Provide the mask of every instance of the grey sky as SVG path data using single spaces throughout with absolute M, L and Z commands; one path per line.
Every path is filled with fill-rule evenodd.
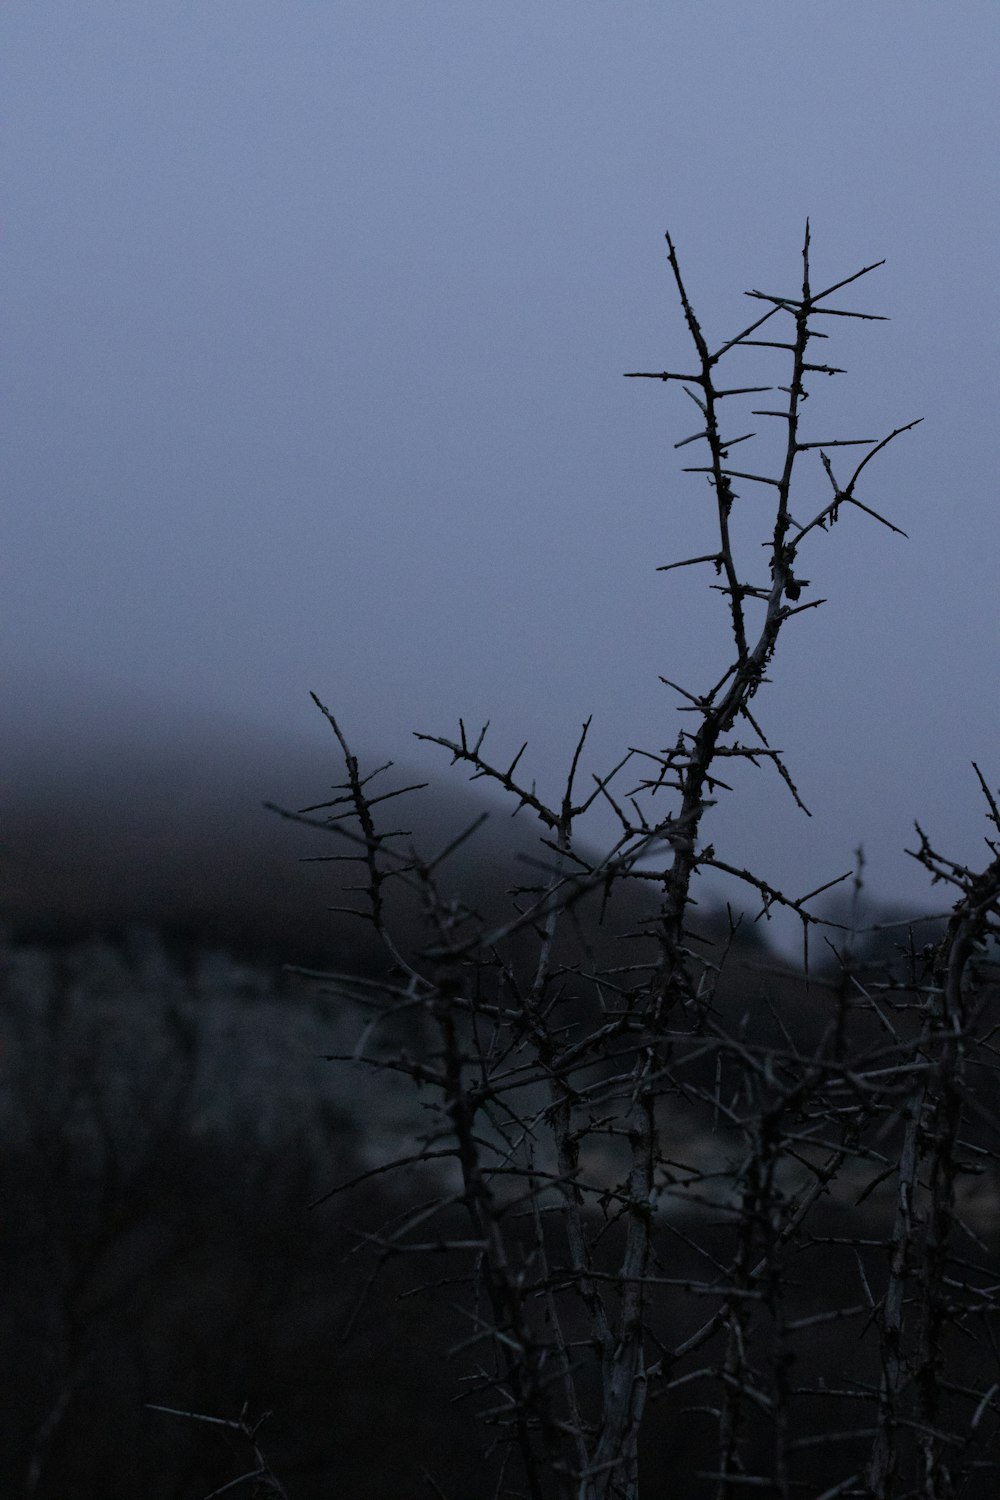
M 421 762 L 408 731 L 492 718 L 499 755 L 528 738 L 530 771 L 551 788 L 585 715 L 594 713 L 595 770 L 629 744 L 655 748 L 676 736 L 677 714 L 658 672 L 703 689 L 717 676 L 719 602 L 700 575 L 655 574 L 655 565 L 712 546 L 705 496 L 671 446 L 691 428 L 681 393 L 621 379 L 623 370 L 678 364 L 683 346 L 662 244 L 669 227 L 710 332 L 722 336 L 748 316 L 743 288 L 793 289 L 805 216 L 811 214 L 818 278 L 832 280 L 884 255 L 889 263 L 857 291 L 857 306 L 892 315 L 892 323 L 845 326 L 824 353 L 851 373 L 817 389 L 809 415 L 821 435 L 878 435 L 917 415 L 927 420 L 880 463 L 863 495 L 911 533 L 906 543 L 856 515 L 822 538 L 802 570 L 832 602 L 790 631 L 759 710 L 816 815 L 807 823 L 775 777 L 758 774 L 711 825 L 719 852 L 803 890 L 846 866 L 863 838 L 877 892 L 929 899 L 922 874 L 902 854 L 917 815 L 948 853 L 978 860 L 984 824 L 970 757 L 998 784 L 996 399 L 1000 13 L 994 3 L 714 3 L 340 3 L 7 1 L 0 22 L 5 161 L 2 257 L 6 287 L 4 648 L 14 712 L 24 724 L 65 701 L 65 744 L 87 731 L 85 693 L 139 694 L 167 724 L 188 714 L 281 729 L 296 741 L 323 735 L 306 689 L 334 703 L 361 747 Z M 747 494 L 748 529 L 764 502 Z

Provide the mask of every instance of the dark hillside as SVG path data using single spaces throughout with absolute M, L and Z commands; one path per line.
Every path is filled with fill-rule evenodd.
M 344 969 L 367 969 L 379 960 L 362 924 L 329 913 L 342 872 L 335 866 L 303 862 L 306 857 L 344 852 L 346 846 L 326 834 L 285 821 L 262 806 L 267 800 L 292 809 L 325 800 L 342 774 L 332 736 L 317 716 L 314 746 L 271 740 L 238 727 L 174 726 L 122 712 L 75 735 L 70 722 L 14 737 L 0 780 L 3 874 L 0 914 L 16 936 L 62 941 L 103 933 L 120 935 L 131 924 L 151 926 L 192 947 L 207 945 L 272 960 L 335 964 Z M 477 901 L 517 878 L 516 856 L 535 845 L 526 816 L 512 824 L 508 810 L 495 807 L 486 828 L 454 860 L 454 880 Z M 392 822 L 429 848 L 442 847 L 484 809 L 443 760 L 438 784 L 390 805 Z M 427 777 L 392 769 L 399 786 Z

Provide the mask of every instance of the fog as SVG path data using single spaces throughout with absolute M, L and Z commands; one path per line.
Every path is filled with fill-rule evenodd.
M 986 824 L 970 759 L 1000 783 L 996 706 L 998 545 L 992 440 L 996 406 L 997 72 L 1000 15 L 993 5 L 678 5 L 367 3 L 78 4 L 9 0 L 0 19 L 6 149 L 2 253 L 5 284 L 3 666 L 14 769 L 34 760 L 53 778 L 88 755 L 107 781 L 131 721 L 164 744 L 204 735 L 216 746 L 287 743 L 289 761 L 328 742 L 308 689 L 330 702 L 365 755 L 446 770 L 410 733 L 490 720 L 499 759 L 529 740 L 524 773 L 556 788 L 584 718 L 593 714 L 591 771 L 604 771 L 629 744 L 655 749 L 677 737 L 676 703 L 658 674 L 703 692 L 725 669 L 722 602 L 699 572 L 656 574 L 657 565 L 712 549 L 710 503 L 672 445 L 692 429 L 681 392 L 621 374 L 684 364 L 686 336 L 669 280 L 662 235 L 670 229 L 710 338 L 749 322 L 743 290 L 795 291 L 805 216 L 811 217 L 818 282 L 886 257 L 852 304 L 892 321 L 838 326 L 823 354 L 850 372 L 817 388 L 808 414 L 817 436 L 879 436 L 917 416 L 926 420 L 874 465 L 861 496 L 909 533 L 906 542 L 859 513 L 818 538 L 802 569 L 828 604 L 793 621 L 756 707 L 814 815 L 804 819 L 773 772 L 741 776 L 707 827 L 720 854 L 800 893 L 847 869 L 863 841 L 874 895 L 926 907 L 941 899 L 906 854 L 915 816 L 953 857 L 979 861 Z M 746 495 L 746 536 L 768 533 L 763 500 Z M 115 818 L 113 795 L 92 815 Z

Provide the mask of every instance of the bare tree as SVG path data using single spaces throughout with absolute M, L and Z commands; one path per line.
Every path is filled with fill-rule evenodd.
M 995 1214 L 997 1118 L 989 1099 L 995 1064 L 990 946 L 997 932 L 1000 852 L 981 875 L 939 856 L 921 832 L 916 858 L 958 893 L 944 940 L 923 950 L 903 931 L 903 963 L 881 977 L 858 973 L 842 933 L 829 938 L 841 972 L 806 988 L 732 966 L 738 919 L 720 939 L 700 928 L 693 882 L 708 871 L 734 879 L 761 909 L 790 908 L 807 936 L 820 924 L 811 904 L 824 889 L 790 897 L 763 875 L 725 861 L 703 829 L 734 761 L 777 773 L 801 808 L 793 775 L 763 729 L 757 699 L 786 628 L 824 601 L 807 597 L 806 555 L 846 515 L 902 533 L 862 491 L 873 459 L 915 422 L 879 438 L 828 438 L 803 410 L 811 386 L 843 372 L 814 353 L 844 319 L 874 318 L 840 301 L 875 265 L 814 289 L 807 227 L 800 287 L 789 296 L 750 291 L 759 313 L 734 336 L 712 344 L 692 305 L 672 240 L 666 254 L 690 338 L 691 356 L 668 369 L 630 375 L 680 387 L 698 413 L 689 444 L 714 500 L 714 529 L 702 554 L 665 566 L 705 568 L 727 614 L 731 650 L 711 683 L 696 691 L 673 683 L 684 724 L 667 749 L 626 748 L 612 769 L 584 776 L 589 720 L 573 752 L 560 801 L 547 802 L 520 770 L 525 747 L 507 764 L 488 759 L 481 732 L 428 737 L 477 778 L 493 782 L 540 826 L 540 848 L 502 921 L 478 914 L 447 888 L 450 847 L 419 854 L 383 815 L 399 792 L 359 766 L 336 716 L 320 702 L 347 768 L 330 801 L 291 816 L 330 830 L 342 843 L 334 858 L 357 870 L 355 911 L 384 942 L 390 970 L 380 986 L 331 973 L 326 982 L 370 1015 L 349 1063 L 408 1078 L 427 1108 L 427 1124 L 392 1166 L 428 1182 L 404 1214 L 365 1238 L 379 1264 L 391 1256 L 432 1256 L 465 1309 L 468 1336 L 453 1349 L 464 1393 L 491 1427 L 492 1492 L 551 1500 L 637 1500 L 641 1451 L 668 1450 L 676 1496 L 950 1496 L 994 1493 L 1000 1370 Z M 770 499 L 766 547 L 741 556 L 733 521 L 744 488 Z M 776 464 L 751 459 L 755 434 L 737 414 L 746 408 L 782 440 Z M 393 933 L 401 902 L 421 911 L 426 933 L 420 949 L 404 951 Z M 587 830 L 598 811 L 616 822 L 612 844 L 597 856 Z M 981 777 L 991 819 L 1000 834 L 997 807 Z

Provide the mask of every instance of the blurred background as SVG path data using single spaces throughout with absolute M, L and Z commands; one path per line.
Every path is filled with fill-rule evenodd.
M 367 768 L 394 757 L 402 779 L 435 779 L 423 809 L 400 818 L 438 847 L 489 798 L 411 734 L 493 722 L 486 748 L 507 761 L 527 738 L 523 775 L 556 796 L 583 719 L 594 715 L 586 772 L 605 772 L 629 745 L 658 750 L 685 724 L 659 674 L 702 693 L 728 666 L 724 605 L 703 570 L 657 573 L 657 566 L 714 548 L 704 479 L 682 473 L 693 409 L 678 388 L 621 379 L 624 371 L 690 366 L 662 236 L 671 231 L 709 339 L 719 343 L 754 316 L 745 289 L 795 293 L 805 219 L 811 217 L 817 285 L 886 257 L 849 303 L 891 321 L 832 326 L 821 357 L 850 373 L 814 387 L 808 437 L 878 437 L 918 416 L 926 420 L 873 464 L 859 496 L 910 534 L 905 541 L 857 512 L 815 539 L 800 569 L 827 604 L 792 621 L 756 711 L 814 814 L 804 818 L 773 771 L 741 773 L 705 825 L 719 856 L 799 895 L 849 868 L 862 842 L 872 909 L 929 911 L 944 901 L 905 853 L 917 816 L 942 851 L 981 864 L 985 812 L 970 760 L 997 786 L 996 283 L 999 11 L 995 5 L 647 3 L 404 0 L 6 1 L 0 12 L 4 285 L 0 672 L 6 721 L 0 771 L 0 1121 L 5 1297 L 0 1305 L 0 1490 L 41 1500 L 137 1493 L 187 1500 L 238 1473 L 224 1444 L 144 1410 L 147 1400 L 228 1414 L 274 1407 L 276 1452 L 295 1495 L 418 1493 L 420 1462 L 456 1497 L 482 1488 L 478 1435 L 433 1349 L 449 1342 L 450 1293 L 416 1305 L 397 1264 L 354 1345 L 338 1343 L 365 1271 L 352 1236 L 400 1210 L 386 1178 L 323 1218 L 303 1205 L 414 1133 L 413 1103 L 320 1063 L 359 1018 L 276 965 L 283 959 L 368 971 L 373 950 L 331 914 L 330 866 L 297 862 L 328 844 L 261 807 L 321 802 L 341 770 L 309 689 L 333 707 Z M 470 900 L 509 883 L 528 832 L 499 811 L 457 872 Z M 665 1414 L 648 1439 L 671 1473 L 699 1468 L 684 1416 Z M 769 530 L 766 498 L 745 486 L 737 526 L 749 571 Z M 775 965 L 756 930 L 732 984 L 748 1005 Z M 819 465 L 803 473 L 803 514 L 830 495 Z M 790 951 L 796 925 L 773 922 L 767 936 Z M 849 1356 L 828 1333 L 831 1370 Z
M 861 495 L 910 533 L 906 542 L 857 513 L 817 541 L 801 569 L 828 604 L 794 622 L 757 708 L 815 816 L 806 821 L 773 773 L 745 777 L 709 827 L 720 855 L 800 894 L 848 867 L 864 842 L 871 893 L 886 901 L 932 905 L 923 874 L 904 854 L 916 816 L 955 858 L 979 860 L 986 826 L 970 758 L 998 783 L 994 422 L 997 381 L 997 7 L 982 3 L 953 10 L 848 0 L 836 7 L 563 3 L 181 3 L 165 6 L 8 0 L 2 18 L 4 164 L 3 670 L 8 739 L 5 800 L 16 807 L 33 773 L 49 800 L 87 758 L 99 767 L 72 796 L 79 817 L 92 791 L 107 840 L 132 826 L 136 743 L 154 743 L 198 777 L 196 746 L 261 756 L 252 802 L 273 793 L 273 765 L 302 766 L 302 802 L 317 794 L 300 755 L 325 753 L 328 731 L 306 697 L 311 688 L 335 707 L 362 754 L 446 772 L 443 759 L 410 735 L 490 719 L 498 758 L 529 740 L 524 772 L 555 790 L 583 718 L 594 714 L 590 770 L 605 770 L 628 744 L 654 749 L 674 740 L 680 720 L 659 672 L 701 692 L 726 666 L 723 607 L 702 570 L 657 575 L 655 566 L 713 546 L 704 482 L 680 472 L 693 410 L 677 388 L 622 380 L 622 372 L 690 363 L 663 250 L 670 229 L 710 339 L 721 340 L 753 315 L 743 290 L 795 291 L 804 221 L 811 215 L 817 281 L 831 281 L 883 256 L 888 264 L 853 291 L 853 304 L 893 321 L 837 324 L 823 356 L 850 371 L 815 390 L 811 435 L 877 437 L 918 415 L 927 420 L 874 465 Z M 748 556 L 767 533 L 766 498 L 747 485 L 742 514 Z M 829 493 L 819 470 L 801 492 L 803 510 Z

